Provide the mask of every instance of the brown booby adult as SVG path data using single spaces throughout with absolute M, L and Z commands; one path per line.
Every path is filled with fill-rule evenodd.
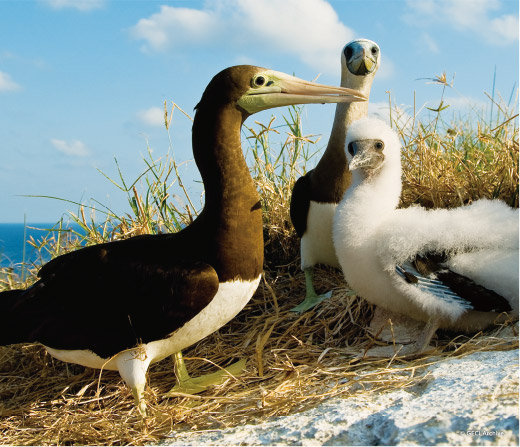
M 368 102 L 358 103 L 338 104 L 328 145 L 317 166 L 295 182 L 290 205 L 290 214 L 293 225 L 300 239 L 301 267 L 305 274 L 306 284 L 306 299 L 291 311 L 302 312 L 307 311 L 323 300 L 331 296 L 331 291 L 318 296 L 313 287 L 313 267 L 318 263 L 340 268 L 334 249 L 332 238 L 332 221 L 336 207 L 350 183 L 351 177 L 345 155 L 344 147 L 347 130 L 353 121 L 368 116 Z M 380 64 L 380 49 L 376 43 L 365 39 L 358 39 L 348 43 L 341 52 L 341 86 L 353 89 L 368 98 L 374 77 Z
M 225 69 L 211 80 L 196 108 L 192 136 L 194 158 L 203 180 L 205 191 L 205 206 L 193 223 L 178 233 L 142 236 L 88 247 L 57 257 L 41 268 L 38 281 L 27 289 L 0 293 L 0 345 L 40 341 L 51 355 L 61 360 L 95 368 L 118 370 L 132 391 L 140 412 L 145 413 L 144 391 L 148 366 L 175 353 L 176 371 L 184 371 L 180 351 L 214 332 L 230 320 L 245 306 L 258 286 L 263 265 L 263 243 L 261 205 L 241 149 L 240 128 L 245 119 L 253 113 L 274 107 L 295 104 L 364 101 L 363 95 L 345 88 L 323 86 L 267 69 L 244 65 Z

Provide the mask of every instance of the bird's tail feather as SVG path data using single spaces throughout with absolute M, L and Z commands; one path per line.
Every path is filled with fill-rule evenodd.
M 15 321 L 17 320 L 13 312 L 14 305 L 20 298 L 24 291 L 25 290 L 12 290 L 8 291 L 0 292 L 0 346 L 24 342 L 26 341 L 23 336 L 20 330 L 21 326 Z

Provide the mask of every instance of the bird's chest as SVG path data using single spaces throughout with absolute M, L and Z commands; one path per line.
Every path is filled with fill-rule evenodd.
M 335 203 L 319 203 L 311 200 L 307 217 L 307 227 L 301 241 L 301 246 L 302 268 L 309 267 L 315 264 L 325 264 L 330 266 L 339 267 L 339 265 L 333 243 L 332 231 L 334 214 L 337 206 Z
M 255 280 L 263 270 L 263 256 L 264 248 L 262 228 L 262 217 L 260 203 L 254 210 L 245 210 L 235 209 L 228 212 L 225 219 L 221 219 L 215 231 L 215 235 L 210 245 L 214 246 L 215 259 L 212 263 L 222 282 L 227 282 L 239 278 L 249 281 Z
M 253 280 L 237 280 L 220 283 L 218 291 L 212 300 L 204 309 L 165 339 L 152 342 L 145 345 L 152 362 L 158 361 L 195 343 L 211 334 L 230 321 L 242 310 L 252 297 L 258 286 L 260 279 L 260 275 Z

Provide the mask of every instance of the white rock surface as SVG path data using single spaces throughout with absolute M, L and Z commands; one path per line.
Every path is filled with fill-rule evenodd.
M 173 432 L 171 439 L 164 440 L 163 445 L 455 445 L 488 445 L 517 446 L 519 441 L 518 396 L 518 350 L 506 351 L 478 352 L 462 358 L 448 360 L 429 366 L 424 381 L 414 387 L 381 394 L 374 393 L 367 401 L 367 395 L 345 399 L 335 398 L 323 403 L 319 407 L 300 413 L 278 418 L 256 425 L 241 426 L 228 429 L 202 432 Z

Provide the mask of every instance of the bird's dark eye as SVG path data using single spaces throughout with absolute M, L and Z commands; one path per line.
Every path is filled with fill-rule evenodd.
M 374 56 L 375 55 L 378 53 L 378 48 L 374 46 L 374 47 L 371 48 L 371 52 Z
M 254 86 L 260 87 L 264 85 L 266 82 L 266 78 L 263 76 L 257 76 L 253 81 Z
M 348 152 L 353 156 L 355 155 L 355 151 L 353 143 L 352 142 L 348 144 Z
M 347 61 L 349 61 L 353 54 L 353 51 L 351 47 L 349 46 L 345 49 L 344 53 Z
M 377 141 L 375 144 L 375 148 L 378 150 L 382 150 L 384 147 L 384 143 L 381 141 Z

